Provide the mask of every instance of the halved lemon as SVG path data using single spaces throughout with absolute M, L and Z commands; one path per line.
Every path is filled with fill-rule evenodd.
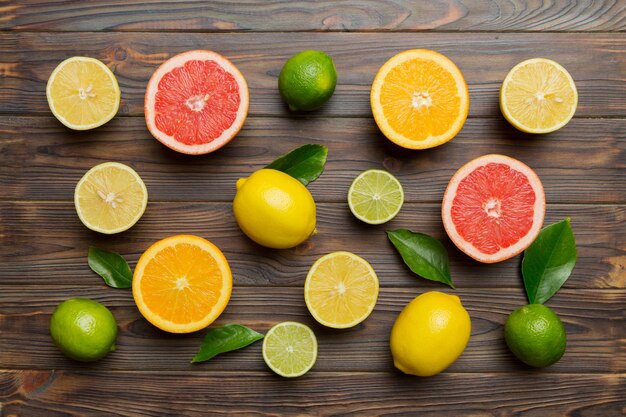
M 77 130 L 85 130 L 95 128 L 104 124 L 113 118 L 119 109 L 120 99 L 120 90 L 115 76 L 109 68 L 99 60 L 88 57 L 76 56 L 65 60 L 58 65 L 49 77 L 46 92 L 49 107 L 56 118 L 67 127 Z
M 399 53 L 387 61 L 380 69 L 376 75 L 371 88 L 370 101 L 373 115 L 379 128 L 388 139 L 400 146 L 411 149 L 424 149 L 438 146 L 450 140 L 460 131 L 466 120 L 469 108 L 469 95 L 467 85 L 459 68 L 447 57 L 434 51 L 423 49 L 414 49 Z
M 98 165 L 89 170 L 78 183 L 75 190 L 74 200 L 77 213 L 82 223 L 91 230 L 106 234 L 112 234 L 124 231 L 133 226 L 141 217 L 146 209 L 148 196 L 146 186 L 138 174 L 131 168 L 123 164 L 115 162 L 106 162 Z
M 350 252 L 341 251 L 328 254 L 318 259 L 311 268 L 306 278 L 304 290 L 305 302 L 311 314 L 320 324 L 333 328 L 347 328 L 355 326 L 365 320 L 371 313 L 377 301 L 379 289 L 379 283 L 376 273 L 369 263 L 362 258 Z
M 535 58 L 521 62 L 511 69 L 503 82 L 500 92 L 500 108 L 505 118 L 515 127 L 523 132 L 538 134 L 553 132 L 566 125 L 572 119 L 577 107 L 578 95 L 576 86 L 571 76 L 564 67 L 554 61 L 543 58 Z
M 264 338 L 262 352 L 264 360 L 270 369 L 279 375 L 285 377 L 295 377 L 302 376 L 312 368 L 316 361 L 317 355 L 317 340 L 312 330 L 307 326 L 301 323 L 288 321 L 277 324 L 268 331 Z
M 187 333 L 196 331 L 207 327 L 222 313 L 229 301 L 232 289 L 232 275 L 228 262 L 219 248 L 206 239 L 191 235 L 179 235 L 163 239 L 155 243 L 140 257 L 133 275 L 132 289 L 135 302 L 140 312 L 150 323 L 165 331 L 175 333 Z

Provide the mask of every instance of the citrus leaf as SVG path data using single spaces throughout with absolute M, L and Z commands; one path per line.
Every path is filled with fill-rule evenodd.
M 130 288 L 132 285 L 132 272 L 126 260 L 120 255 L 116 253 L 107 251 L 90 246 L 88 254 L 88 264 L 93 271 L 102 277 L 107 285 L 114 288 Z
M 405 264 L 416 274 L 426 279 L 443 283 L 454 289 L 450 274 L 448 254 L 444 246 L 436 239 L 428 235 L 420 233 L 416 233 L 406 229 L 400 229 L 386 232 L 389 239 L 400 254 Z
M 206 334 L 202 343 L 199 351 L 192 360 L 191 363 L 203 362 L 209 360 L 219 354 L 243 348 L 259 340 L 263 339 L 263 335 L 247 327 L 237 324 L 228 324 L 213 330 Z
M 295 149 L 288 153 L 280 157 L 264 168 L 274 169 L 286 173 L 299 181 L 306 186 L 320 176 L 323 171 L 327 156 L 328 150 L 326 146 L 315 144 L 307 144 Z
M 577 258 L 577 252 L 574 235 L 570 223 L 570 218 L 561 221 L 543 228 L 533 243 L 525 250 L 522 265 L 522 274 L 528 299 L 531 304 L 543 304 L 557 292 L 569 277 L 575 265 Z

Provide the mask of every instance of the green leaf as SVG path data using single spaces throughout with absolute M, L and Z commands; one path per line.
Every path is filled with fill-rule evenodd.
M 201 362 L 209 360 L 219 354 L 243 348 L 259 340 L 263 339 L 263 335 L 247 327 L 237 324 L 228 324 L 213 330 L 206 334 L 199 351 L 192 360 L 191 363 Z
M 571 219 L 567 218 L 559 222 L 545 227 L 539 234 L 535 241 L 525 250 L 522 265 L 522 274 L 529 302 L 533 304 L 542 304 L 552 297 L 561 287 L 569 277 L 575 265 L 577 258 L 577 252 L 574 235 L 570 223 Z
M 328 148 L 322 145 L 314 144 L 306 144 L 278 158 L 266 167 L 272 169 L 284 172 L 296 179 L 305 185 L 305 186 L 319 177 L 323 171 L 327 156 Z
M 114 288 L 130 288 L 132 285 L 132 272 L 126 260 L 120 255 L 116 253 L 110 252 L 90 246 L 88 254 L 88 263 L 91 269 L 103 278 L 107 285 Z
M 387 232 L 389 239 L 400 254 L 404 262 L 411 270 L 418 275 L 429 280 L 440 282 L 455 288 L 451 280 L 449 268 L 449 263 L 448 254 L 444 246 L 436 239 L 428 235 L 420 233 L 416 233 L 406 229 L 400 229 Z

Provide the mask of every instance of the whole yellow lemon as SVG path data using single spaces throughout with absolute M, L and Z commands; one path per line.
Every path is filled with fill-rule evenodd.
M 233 204 L 233 209 L 236 220 L 242 231 L 250 238 L 259 244 L 267 247 L 281 249 L 294 247 L 304 241 L 315 232 L 316 218 L 316 208 L 314 200 L 307 188 L 297 180 L 285 173 L 271 169 L 260 169 L 247 178 L 237 180 L 237 191 Z
M 431 291 L 418 296 L 407 305 L 398 316 L 391 331 L 390 344 L 395 367 L 405 373 L 420 376 L 432 376 L 441 372 L 451 365 L 462 354 L 469 340 L 471 329 L 471 324 L 469 315 L 462 305 L 459 297 L 435 291 Z

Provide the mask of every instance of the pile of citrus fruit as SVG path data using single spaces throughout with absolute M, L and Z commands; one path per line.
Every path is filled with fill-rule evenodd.
M 451 241 L 466 254 L 483 263 L 499 262 L 519 254 L 535 240 L 543 224 L 546 200 L 541 182 L 532 169 L 520 161 L 503 155 L 486 155 L 468 162 L 453 175 L 445 191 L 441 211 L 443 225 Z M 147 128 L 157 140 L 172 150 L 188 154 L 204 154 L 216 151 L 234 138 L 246 120 L 250 100 L 246 80 L 234 64 L 213 51 L 195 50 L 176 55 L 157 68 L 147 84 L 144 109 Z M 370 99 L 372 114 L 384 137 L 406 149 L 426 149 L 446 144 L 462 130 L 470 109 L 469 89 L 459 68 L 446 55 L 418 48 L 398 53 L 381 66 L 372 83 Z M 192 235 L 177 235 L 160 240 L 147 249 L 136 264 L 132 279 L 132 293 L 139 312 L 154 326 L 171 333 L 187 333 L 206 328 L 218 318 L 228 304 L 232 289 L 232 273 L 224 254 L 208 240 Z M 316 233 L 316 204 L 305 184 L 285 170 L 265 168 L 237 181 L 232 212 L 242 232 L 259 245 L 276 249 L 294 248 Z M 391 330 L 390 346 L 395 366 L 403 372 L 421 376 L 435 375 L 450 366 L 464 351 L 471 334 L 471 319 L 458 297 L 434 291 L 420 295 L 403 308 Z M 304 283 L 304 304 L 319 324 L 339 330 L 360 324 L 375 310 L 380 280 L 369 262 L 354 253 L 342 251 L 322 255 L 311 267 Z M 547 133 L 563 127 L 574 115 L 578 96 L 572 77 L 558 63 L 545 59 L 532 59 L 516 65 L 504 79 L 500 93 L 500 107 L 505 118 L 518 129 L 530 133 Z M 75 57 L 62 62 L 50 75 L 46 92 L 51 111 L 66 127 L 83 130 L 98 127 L 112 119 L 119 109 L 120 90 L 115 77 L 105 64 L 93 58 Z M 149 192 L 134 168 L 113 161 L 94 166 L 77 183 L 74 199 L 79 220 L 89 229 L 106 234 L 121 233 L 137 223 L 146 209 Z M 69 357 L 83 361 L 98 360 L 114 349 L 117 330 L 115 319 L 107 308 L 91 300 L 73 299 L 60 304 L 52 316 L 50 330 L 55 344 Z M 565 332 L 559 319 L 548 307 L 530 305 L 514 311 L 506 324 L 506 341 L 518 358 L 533 366 L 547 366 L 559 359 L 565 348 Z M 322 51 L 303 51 L 287 60 L 278 78 L 278 90 L 291 111 L 312 111 L 324 105 L 332 96 L 338 80 L 333 59 Z M 347 193 L 348 208 L 359 221 L 374 225 L 386 223 L 401 212 L 405 192 L 399 180 L 385 170 L 367 170 L 354 179 Z M 311 328 L 300 323 L 284 322 L 273 326 L 264 337 L 262 352 L 267 366 L 284 377 L 299 377 L 311 369 L 317 357 L 317 340 Z

